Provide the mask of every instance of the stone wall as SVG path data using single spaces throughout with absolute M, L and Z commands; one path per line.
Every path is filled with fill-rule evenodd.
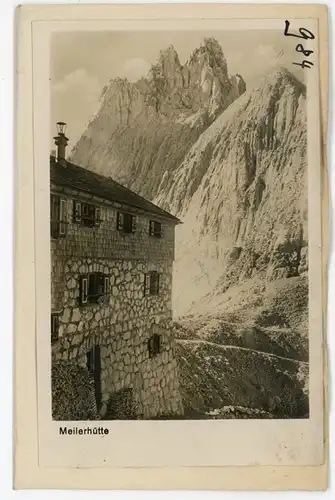
M 53 348 L 55 359 L 62 359 L 76 362 L 86 367 L 86 353 L 94 345 L 100 345 L 101 349 L 102 413 L 107 412 L 109 402 L 115 393 L 123 389 L 132 388 L 138 411 L 139 418 L 147 418 L 160 415 L 182 414 L 182 406 L 179 393 L 177 367 L 175 355 L 175 343 L 171 327 L 170 299 L 171 293 L 171 263 L 159 262 L 154 264 L 132 261 L 111 261 L 101 260 L 92 263 L 92 259 L 69 259 L 65 266 L 64 279 L 64 307 L 60 314 L 59 340 Z M 91 271 L 103 272 L 110 275 L 110 293 L 109 302 L 104 305 L 92 304 L 78 306 L 80 274 Z M 160 292 L 158 296 L 145 296 L 143 292 L 143 273 L 153 267 L 161 273 Z M 149 357 L 148 340 L 155 333 L 161 335 L 161 352 L 152 358 Z
M 72 200 L 69 196 L 67 206 L 69 223 L 66 237 L 51 241 L 51 254 L 52 312 L 59 312 L 59 339 L 52 347 L 54 360 L 62 359 L 86 366 L 86 354 L 93 345 L 99 345 L 101 354 L 101 386 L 102 400 L 101 413 L 102 417 L 108 416 L 108 409 L 120 392 L 129 389 L 138 418 L 149 418 L 164 415 L 183 414 L 183 409 L 179 392 L 175 345 L 171 327 L 171 315 L 172 271 L 174 244 L 174 225 L 164 220 L 164 238 L 149 237 L 149 221 L 158 217 L 138 213 L 136 234 L 120 234 L 116 228 L 117 207 L 103 207 L 101 227 L 92 228 L 81 227 L 71 222 Z M 93 272 L 100 272 L 110 277 L 109 299 L 103 304 L 91 304 L 80 305 L 80 276 Z M 146 273 L 153 270 L 160 273 L 159 295 L 145 295 L 144 290 L 144 278 Z M 154 334 L 161 335 L 161 352 L 153 357 L 149 357 L 148 340 Z M 118 417 L 115 407 L 113 411 L 114 418 L 124 418 L 122 408 Z
M 52 189 L 51 192 L 60 195 L 66 202 L 67 237 L 51 241 L 52 248 L 57 249 L 57 254 L 64 256 L 68 255 L 80 257 L 88 257 L 114 259 L 120 258 L 141 260 L 174 259 L 174 222 L 155 214 L 149 214 L 133 207 L 129 207 L 116 203 L 105 202 L 88 195 L 83 198 L 83 194 L 74 193 Z M 101 222 L 99 227 L 90 228 L 73 222 L 73 199 L 93 204 L 101 208 Z M 136 233 L 126 234 L 117 230 L 117 215 L 118 211 L 136 215 Z M 149 229 L 150 219 L 162 223 L 163 235 L 162 239 L 149 236 Z

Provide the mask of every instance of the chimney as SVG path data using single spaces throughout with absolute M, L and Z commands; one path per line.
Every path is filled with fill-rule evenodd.
M 57 147 L 57 161 L 65 166 L 66 165 L 65 152 L 67 144 L 69 139 L 65 136 L 66 124 L 67 123 L 61 122 L 57 122 L 57 125 L 58 135 L 54 137 L 55 143 Z

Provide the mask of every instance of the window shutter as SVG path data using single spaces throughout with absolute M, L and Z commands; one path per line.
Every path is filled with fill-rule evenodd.
M 108 276 L 104 276 L 104 292 L 105 294 L 109 294 L 110 292 L 110 280 Z
M 160 231 L 160 237 L 163 238 L 164 236 L 164 231 L 163 224 L 161 224 Z
M 54 326 L 55 334 L 56 332 L 58 336 L 59 328 L 59 319 L 58 315 L 55 315 L 54 318 L 55 324 L 54 322 Z
M 57 341 L 58 340 L 59 330 L 59 318 L 58 313 L 52 313 L 51 316 L 51 341 L 52 343 Z
M 160 274 L 158 273 L 156 273 L 156 294 L 160 293 L 159 292 L 160 284 Z
M 86 304 L 88 300 L 88 278 L 86 275 L 85 277 L 81 277 L 80 282 L 80 303 L 82 304 Z
M 160 335 L 156 334 L 155 335 L 155 350 L 156 354 L 160 353 Z
M 51 330 L 52 334 L 58 334 L 59 326 L 59 321 L 58 314 L 52 313 L 51 316 Z
M 120 232 L 121 231 L 123 230 L 124 222 L 124 214 L 120 212 L 118 212 L 117 215 L 117 228 Z
M 96 207 L 95 210 L 95 224 L 96 226 L 100 226 L 101 220 L 101 209 L 100 207 Z
M 137 218 L 136 216 L 132 216 L 131 221 L 132 234 L 133 233 L 137 232 L 136 231 L 137 223 Z
M 88 207 L 88 213 L 89 227 L 93 227 L 95 224 L 95 216 L 96 212 L 95 210 L 95 206 L 89 204 Z
M 159 273 L 155 271 L 152 271 L 150 274 L 150 294 L 156 295 L 157 293 L 158 295 L 159 287 Z
M 154 272 L 151 272 L 149 275 L 150 278 L 149 279 L 150 294 L 154 294 Z
M 149 235 L 152 236 L 154 235 L 154 221 L 150 221 L 149 226 Z
M 150 293 L 150 274 L 148 273 L 144 275 L 144 295 L 149 295 Z
M 50 199 L 50 222 L 51 236 L 54 238 L 58 238 L 59 234 L 59 225 L 60 203 L 60 196 L 51 194 Z
M 153 358 L 156 354 L 156 349 L 155 336 L 151 336 L 148 341 L 148 344 L 149 358 Z
M 73 221 L 77 223 L 80 223 L 81 221 L 81 203 L 75 200 L 73 202 Z
M 60 202 L 60 208 L 59 227 L 59 235 L 62 236 L 66 234 L 66 201 L 65 199 L 61 199 Z
M 82 206 L 82 214 L 84 217 L 88 217 L 89 215 L 89 205 L 87 203 L 83 203 Z

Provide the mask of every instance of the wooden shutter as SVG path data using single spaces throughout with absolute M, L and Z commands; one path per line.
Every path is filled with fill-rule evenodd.
M 163 224 L 161 224 L 160 229 L 160 237 L 163 238 L 164 236 L 164 231 Z
M 144 295 L 149 295 L 150 293 L 150 273 L 146 273 L 145 275 L 144 273 Z
M 89 216 L 89 205 L 87 203 L 83 203 L 82 206 L 82 216 L 86 218 Z
M 158 294 L 159 290 L 159 275 L 156 271 L 152 271 L 150 274 L 150 293 L 154 295 Z
M 51 316 L 51 341 L 52 343 L 57 341 L 58 340 L 59 332 L 59 318 L 58 313 L 52 313 Z
M 154 225 L 155 225 L 154 221 L 151 220 L 149 224 L 149 235 L 152 236 L 154 235 Z
M 95 207 L 95 225 L 98 226 L 100 225 L 101 221 L 101 208 L 99 207 Z
M 60 204 L 60 200 L 59 196 L 52 194 L 51 193 L 50 200 L 50 225 L 51 237 L 56 238 L 58 238 L 59 234 L 59 216 Z
M 155 354 L 159 354 L 160 352 L 160 335 L 156 334 L 154 336 L 154 348 Z
M 66 233 L 66 201 L 65 199 L 61 199 L 60 202 L 60 207 L 59 226 L 59 234 L 60 236 L 64 236 Z
M 123 230 L 124 222 L 124 214 L 120 212 L 118 212 L 117 215 L 117 228 L 120 232 L 121 231 Z
M 86 304 L 88 301 L 88 277 L 86 276 L 80 278 L 80 303 L 82 304 Z
M 94 372 L 95 390 L 95 394 L 97 409 L 100 410 L 101 402 L 101 395 L 102 397 L 101 390 L 101 350 L 99 345 L 95 345 L 97 346 L 94 346 Z
M 137 222 L 137 217 L 133 215 L 131 217 L 131 225 L 132 233 L 135 233 L 136 232 Z
M 73 221 L 76 223 L 80 223 L 81 221 L 81 202 L 74 200 L 73 203 Z
M 94 376 L 94 354 L 93 347 L 91 350 L 86 353 L 86 357 L 87 361 L 86 363 L 87 369 L 91 376 Z
M 88 205 L 89 209 L 89 218 L 93 223 L 95 219 L 95 213 L 96 207 L 93 205 L 90 204 Z
M 54 313 L 52 313 L 51 316 L 51 331 L 53 334 L 57 334 L 58 333 L 59 325 L 59 319 L 58 314 Z
M 153 337 L 150 337 L 148 341 L 148 347 L 149 355 L 150 359 L 152 356 L 153 358 L 154 352 Z
M 110 292 L 110 281 L 109 276 L 106 276 L 105 274 L 104 279 L 104 292 L 105 294 L 109 294 Z
M 149 282 L 150 294 L 154 294 L 154 285 L 155 287 L 154 280 L 155 273 L 153 270 L 151 273 L 150 271 L 149 278 Z

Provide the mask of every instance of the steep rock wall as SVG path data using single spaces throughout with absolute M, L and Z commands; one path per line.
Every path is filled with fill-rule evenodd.
M 180 308 L 219 285 L 221 291 L 238 280 L 249 278 L 259 272 L 267 279 L 295 276 L 307 272 L 307 182 L 305 86 L 285 69 L 279 68 L 266 76 L 259 87 L 247 92 L 232 104 L 200 136 L 176 171 L 164 175 L 154 202 L 183 219 L 183 224 L 176 231 L 176 289 L 175 304 Z

